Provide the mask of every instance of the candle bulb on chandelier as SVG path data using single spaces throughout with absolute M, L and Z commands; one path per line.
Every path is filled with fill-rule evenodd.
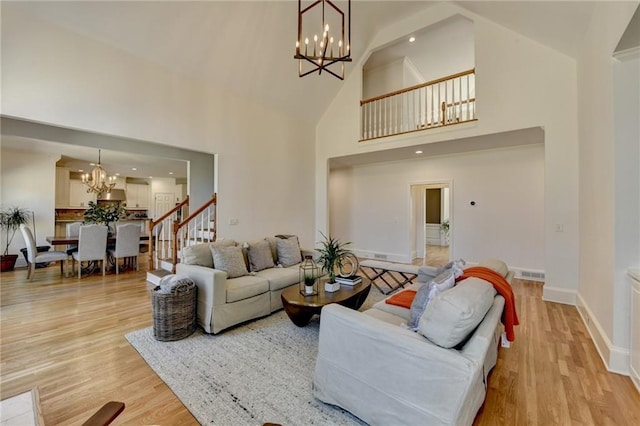
M 305 38 L 305 56 L 307 56 L 308 52 L 307 53 L 308 49 L 309 39 L 307 38 Z
M 332 36 L 329 41 L 330 45 L 330 57 L 333 57 L 333 42 L 334 40 Z
M 317 35 L 314 35 L 314 47 L 313 56 L 317 56 L 316 52 L 317 50 L 317 42 L 318 38 Z
M 342 40 L 339 40 L 338 45 L 338 52 L 339 56 L 343 56 L 343 45 Z

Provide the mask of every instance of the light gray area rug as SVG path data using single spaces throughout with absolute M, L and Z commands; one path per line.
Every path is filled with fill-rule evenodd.
M 201 424 L 226 426 L 231 425 L 261 425 L 267 421 L 284 425 L 356 425 L 363 424 L 360 420 L 339 408 L 322 403 L 313 397 L 311 388 L 318 346 L 319 320 L 317 316 L 304 328 L 296 327 L 282 310 L 270 316 L 254 321 L 214 336 L 203 333 L 200 329 L 188 338 L 174 342 L 160 342 L 154 339 L 152 327 L 130 333 L 125 336 L 150 366 L 170 388 Z M 361 310 L 366 309 L 384 296 L 374 287 Z

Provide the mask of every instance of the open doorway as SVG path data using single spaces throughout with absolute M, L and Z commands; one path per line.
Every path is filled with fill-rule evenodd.
M 451 256 L 451 182 L 437 182 L 433 183 L 415 184 L 411 186 L 413 221 L 413 264 L 417 263 L 430 266 L 439 267 L 447 263 Z

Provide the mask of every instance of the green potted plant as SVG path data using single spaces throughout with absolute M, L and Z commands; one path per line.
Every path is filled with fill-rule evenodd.
M 0 224 L 5 242 L 5 248 L 0 259 L 0 271 L 4 272 L 5 271 L 13 270 L 18 256 L 17 254 L 9 254 L 9 248 L 14 237 L 21 224 L 27 224 L 29 220 L 29 211 L 26 209 L 18 207 L 10 207 L 0 211 Z
M 330 236 L 328 237 L 321 232 L 324 239 L 325 240 L 320 242 L 321 248 L 315 250 L 320 254 L 316 262 L 329 274 L 329 280 L 325 287 L 325 291 L 337 291 L 340 287 L 338 283 L 336 283 L 336 268 L 339 269 L 342 267 L 342 260 L 346 255 L 353 254 L 344 247 L 352 243 L 350 242 L 342 243 L 337 239 Z
M 109 228 L 109 232 L 113 232 L 111 225 L 112 222 L 117 222 L 122 214 L 124 213 L 124 207 L 118 204 L 106 205 L 100 205 L 90 200 L 89 206 L 85 211 L 83 215 L 83 223 L 88 224 L 104 224 Z
M 449 243 L 450 223 L 449 219 L 448 218 L 441 223 L 440 228 L 446 244 L 447 246 Z

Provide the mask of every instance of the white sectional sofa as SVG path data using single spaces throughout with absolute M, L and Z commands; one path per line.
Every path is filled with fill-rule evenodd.
M 468 278 L 463 282 L 437 295 L 427 306 L 420 320 L 420 332 L 413 331 L 404 326 L 410 319 L 410 309 L 380 302 L 365 312 L 354 311 L 338 305 L 329 305 L 323 308 L 317 360 L 313 383 L 314 396 L 323 402 L 341 407 L 371 425 L 471 425 L 486 395 L 487 376 L 496 363 L 499 344 L 503 328 L 500 322 L 505 299 L 496 293 L 492 285 L 478 278 Z M 513 275 L 502 262 L 487 262 L 487 267 L 502 263 L 501 273 L 510 284 Z M 419 289 L 424 283 L 415 283 L 403 291 Z
M 197 322 L 206 332 L 216 334 L 223 330 L 240 323 L 267 315 L 282 308 L 281 293 L 285 288 L 299 283 L 299 264 L 305 255 L 313 255 L 313 251 L 301 250 L 294 235 L 287 239 L 272 237 L 240 244 L 232 240 L 225 240 L 215 243 L 198 244 L 184 248 L 181 254 L 181 262 L 176 265 L 176 274 L 187 276 L 193 280 L 198 288 L 197 301 Z M 229 250 L 242 251 L 246 271 L 232 271 L 235 267 L 225 269 L 214 261 L 213 247 L 223 248 L 232 247 L 238 248 Z M 269 243 L 269 253 L 272 263 L 262 255 L 261 262 L 252 261 L 251 253 L 254 247 L 263 246 L 265 241 Z M 297 249 L 297 257 L 290 244 L 289 251 L 283 260 L 283 252 L 279 250 L 278 241 L 291 243 L 294 238 Z

